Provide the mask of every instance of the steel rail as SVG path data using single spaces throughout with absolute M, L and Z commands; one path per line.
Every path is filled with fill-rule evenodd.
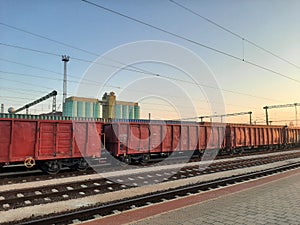
M 164 199 L 173 199 L 177 196 L 184 196 L 190 193 L 196 193 L 200 191 L 204 191 L 212 188 L 216 188 L 220 186 L 227 186 L 227 185 L 268 175 L 283 171 L 300 167 L 300 162 L 297 162 L 273 168 L 267 169 L 262 171 L 258 171 L 225 178 L 218 179 L 213 181 L 205 182 L 188 186 L 178 188 L 170 190 L 132 198 L 110 203 L 108 204 L 86 209 L 81 209 L 76 211 L 40 218 L 35 219 L 33 218 L 29 221 L 18 222 L 18 224 L 23 225 L 30 225 L 41 224 L 45 225 L 50 224 L 66 224 L 76 219 L 80 218 L 80 220 L 86 219 L 90 219 L 95 218 L 92 216 L 98 214 L 103 216 L 106 215 L 113 214 L 114 211 L 124 211 L 127 209 L 131 209 L 131 205 L 139 206 L 143 206 L 150 202 L 160 202 Z

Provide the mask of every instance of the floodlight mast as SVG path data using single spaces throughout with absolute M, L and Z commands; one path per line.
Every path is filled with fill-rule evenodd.
M 66 55 L 62 55 L 62 60 L 64 63 L 64 72 L 63 87 L 63 102 L 62 102 L 64 105 L 65 101 L 67 94 L 67 62 L 69 62 L 70 57 Z

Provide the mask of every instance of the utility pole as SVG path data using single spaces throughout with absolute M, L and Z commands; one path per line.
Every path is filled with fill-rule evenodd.
M 297 113 L 297 106 L 300 106 L 300 103 L 291 103 L 293 104 L 288 104 L 278 105 L 266 106 L 262 108 L 265 109 L 266 115 L 266 124 L 269 125 L 268 116 L 268 109 L 280 108 L 295 107 L 295 119 L 296 127 L 298 123 L 297 120 L 298 122 Z
M 266 125 L 269 125 L 268 114 L 268 108 L 270 107 L 266 106 L 262 108 L 265 109 L 266 121 Z
M 245 112 L 233 113 L 228 114 L 216 115 L 218 114 L 207 116 L 201 116 L 196 118 L 199 118 L 202 123 L 203 121 L 203 119 L 206 118 L 210 118 L 210 122 L 212 122 L 212 118 L 220 117 L 221 118 L 221 122 L 223 122 L 223 119 L 224 117 L 237 116 L 248 114 L 249 114 L 249 124 L 252 125 L 252 113 L 250 110 L 249 112 Z
M 62 56 L 62 60 L 64 63 L 64 72 L 63 87 L 63 102 L 62 102 L 64 105 L 65 101 L 67 94 L 67 62 L 69 62 L 69 58 L 71 57 L 64 55 Z
M 298 104 L 294 103 L 295 107 L 295 115 L 296 125 L 295 123 L 296 127 L 298 126 L 298 122 L 297 111 L 297 105 Z

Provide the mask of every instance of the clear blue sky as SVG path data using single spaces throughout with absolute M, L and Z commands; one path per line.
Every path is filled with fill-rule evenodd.
M 17 108 L 54 90 L 59 92 L 58 100 L 60 105 L 62 96 L 62 80 L 63 66 L 60 55 L 69 55 L 71 59 L 68 65 L 68 96 L 75 95 L 79 81 L 92 63 L 78 60 L 76 58 L 92 61 L 118 46 L 137 41 L 148 40 L 168 41 L 191 50 L 207 64 L 215 76 L 223 95 L 227 113 L 246 111 L 253 111 L 254 121 L 263 122 L 264 118 L 263 106 L 270 105 L 300 102 L 300 83 L 250 65 L 161 32 L 90 5 L 79 0 L 49 1 L 29 0 L 25 1 L 9 0 L 1 0 L 0 5 L 0 30 L 1 34 L 0 57 L 0 103 L 5 103 L 5 111 L 10 106 Z M 188 1 L 176 0 L 181 4 L 274 53 L 300 67 L 300 0 L 257 0 L 253 1 L 225 0 Z M 239 58 L 243 57 L 243 41 L 168 1 L 111 1 L 93 0 L 93 2 L 195 41 L 235 56 Z M 245 59 L 285 75 L 293 79 L 300 80 L 300 69 L 276 58 L 260 50 L 244 41 L 244 51 Z M 145 118 L 150 111 L 154 118 L 175 118 L 176 114 L 170 105 L 166 106 L 164 100 L 148 97 L 155 93 L 142 92 L 146 87 L 140 86 L 140 93 L 122 100 L 133 100 L 140 99 L 142 114 Z M 294 108 L 270 111 L 271 119 L 285 124 L 294 119 Z M 145 63 L 138 66 L 153 72 L 166 74 L 170 77 L 186 79 L 168 67 Z M 205 115 L 209 113 L 206 105 L 198 99 L 204 99 L 191 89 L 188 95 L 196 102 L 195 107 L 198 115 Z M 126 85 L 126 79 L 138 79 L 137 75 L 124 70 L 117 78 L 111 80 L 109 84 L 113 86 Z M 94 55 L 10 28 L 4 24 L 28 31 L 94 53 Z M 31 113 L 38 113 L 49 110 L 51 100 L 33 107 Z M 50 55 L 9 47 L 2 44 L 14 45 L 55 54 Z M 105 91 L 114 91 L 118 95 L 125 87 L 115 88 L 105 87 Z M 229 119 L 235 122 L 247 122 L 247 117 Z M 177 99 L 179 103 L 185 99 Z M 300 106 L 298 112 L 300 119 Z

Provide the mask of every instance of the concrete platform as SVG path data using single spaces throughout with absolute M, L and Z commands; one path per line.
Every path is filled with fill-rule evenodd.
M 163 224 L 183 224 L 187 225 L 202 224 L 212 224 L 216 225 L 231 224 L 247 224 L 251 225 L 256 224 L 268 224 L 272 225 L 281 224 L 291 224 L 300 225 L 300 170 L 297 174 L 269 183 L 252 188 L 244 191 L 210 200 L 206 202 L 186 207 L 136 222 L 131 224 L 139 225 L 154 224 L 158 225 Z
M 200 224 L 268 224 L 272 225 L 281 224 L 300 224 L 300 169 L 293 170 L 250 181 L 239 184 L 185 197 L 170 201 L 144 207 L 140 209 L 132 210 L 125 212 L 84 223 L 85 225 L 114 224 L 148 225 L 153 224 L 159 225 L 168 224 L 173 225 L 183 224 L 187 225 Z

